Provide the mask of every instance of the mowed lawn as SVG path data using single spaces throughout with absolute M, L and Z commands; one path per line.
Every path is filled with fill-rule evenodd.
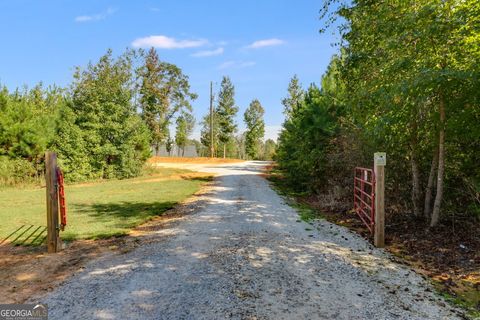
M 67 211 L 67 227 L 61 234 L 62 239 L 66 240 L 103 238 L 113 236 L 127 234 L 130 229 L 164 212 L 196 192 L 210 177 L 203 175 L 194 174 L 190 171 L 185 170 L 162 168 L 147 176 L 131 179 L 106 181 L 73 185 L 66 185 Z M 24 227 L 8 240 L 11 240 L 29 227 L 33 225 L 20 239 L 24 238 L 40 226 L 46 226 L 46 219 L 45 188 L 9 188 L 0 190 L 0 241 L 19 228 Z M 31 236 L 30 241 L 35 237 Z

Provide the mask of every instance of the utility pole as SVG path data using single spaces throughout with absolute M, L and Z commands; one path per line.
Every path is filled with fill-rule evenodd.
M 211 80 L 210 85 L 210 155 L 212 159 L 214 156 L 214 129 L 213 127 L 214 123 L 213 118 L 214 116 L 213 111 L 214 113 L 213 106 L 213 83 Z

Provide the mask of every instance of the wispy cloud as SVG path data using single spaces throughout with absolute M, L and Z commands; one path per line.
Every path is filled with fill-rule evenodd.
M 106 12 L 96 14 L 88 15 L 83 15 L 75 17 L 75 22 L 81 22 L 79 23 L 86 22 L 97 21 L 106 19 L 109 15 L 111 15 L 115 13 L 116 9 L 112 8 L 108 8 Z
M 250 49 L 254 49 L 272 46 L 276 46 L 285 44 L 286 42 L 283 40 L 275 38 L 270 38 L 272 39 L 265 39 L 256 41 L 247 46 L 246 48 Z
M 231 60 L 233 61 L 227 61 L 223 63 L 218 66 L 219 69 L 236 68 L 244 68 L 254 66 L 256 63 L 253 61 L 235 61 Z
M 149 10 L 153 12 L 158 12 L 161 10 L 157 7 L 151 7 Z
M 207 57 L 220 55 L 224 53 L 224 49 L 223 47 L 219 47 L 219 48 L 213 50 L 209 50 L 201 51 L 194 53 L 190 56 L 194 57 Z
M 154 35 L 150 36 L 136 39 L 132 42 L 132 47 L 153 47 L 163 49 L 178 49 L 187 48 L 200 47 L 208 43 L 208 41 L 204 39 L 190 40 L 180 40 L 162 35 Z

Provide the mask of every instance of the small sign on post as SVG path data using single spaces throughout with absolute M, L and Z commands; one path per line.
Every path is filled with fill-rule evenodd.
M 45 175 L 46 183 L 46 197 L 47 219 L 47 243 L 48 253 L 54 253 L 60 250 L 61 248 L 59 233 L 59 203 L 58 199 L 57 176 L 57 160 L 56 153 L 52 152 L 46 152 L 45 157 L 45 163 L 46 171 Z
M 386 157 L 386 153 L 382 152 L 378 152 L 374 154 L 374 162 L 375 184 L 375 222 L 374 241 L 374 245 L 381 248 L 385 246 L 385 237 L 384 233 L 385 227 L 385 212 L 384 201 L 385 175 Z

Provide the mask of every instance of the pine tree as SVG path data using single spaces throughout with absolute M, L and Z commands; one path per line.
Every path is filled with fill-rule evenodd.
M 260 103 L 256 98 L 250 104 L 244 114 L 244 119 L 247 129 L 245 139 L 245 143 L 246 153 L 250 158 L 255 159 L 259 158 L 260 151 L 259 149 L 262 138 L 263 139 L 265 131 L 265 125 L 263 117 L 264 115 L 264 110 Z
M 218 138 L 223 145 L 223 157 L 226 158 L 226 151 L 227 145 L 232 139 L 234 134 L 237 129 L 237 126 L 234 119 L 239 108 L 235 106 L 235 102 L 234 98 L 235 90 L 233 85 L 229 77 L 224 76 L 222 80 L 221 87 L 219 95 L 219 99 L 217 108 L 215 113 L 218 120 L 219 129 L 218 130 Z
M 284 106 L 284 113 L 287 119 L 291 118 L 295 112 L 297 112 L 303 100 L 304 96 L 304 92 L 297 76 L 298 75 L 294 75 L 289 84 L 288 89 L 288 96 L 281 101 Z

